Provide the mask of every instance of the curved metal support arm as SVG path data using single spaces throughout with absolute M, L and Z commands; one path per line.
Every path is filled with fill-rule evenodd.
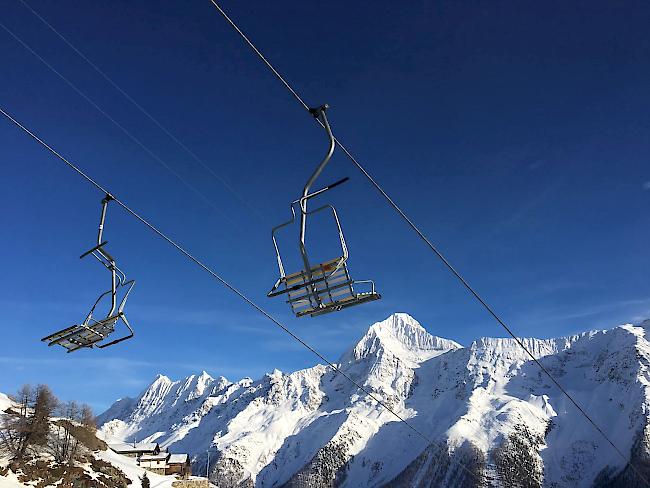
M 305 243 L 307 206 L 307 200 L 311 187 L 315 181 L 322 172 L 332 157 L 336 143 L 326 115 L 327 104 L 318 108 L 310 110 L 315 117 L 320 120 L 324 127 L 328 138 L 329 146 L 326 155 L 314 171 L 303 188 L 302 198 L 300 199 L 301 213 L 301 220 L 300 241 L 303 247 Z
M 124 286 L 130 282 L 131 281 L 127 282 L 127 278 L 125 273 L 118 267 L 115 264 L 115 268 L 117 275 L 118 281 L 117 285 L 119 286 L 117 287 Z
M 117 277 L 117 267 L 114 259 L 103 246 L 107 243 L 102 239 L 108 204 L 114 197 L 107 193 L 102 200 L 102 207 L 98 229 L 97 241 L 97 245 L 88 252 L 83 254 L 82 258 L 90 253 L 103 265 L 111 272 L 111 307 L 107 315 L 108 318 L 113 314 L 117 306 L 116 298 L 118 286 L 123 283 L 122 277 Z M 94 309 L 98 302 L 107 293 L 103 293 L 90 311 L 89 317 L 91 316 Z

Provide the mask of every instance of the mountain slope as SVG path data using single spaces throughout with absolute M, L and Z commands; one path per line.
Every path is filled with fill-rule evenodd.
M 195 465 L 205 469 L 207 449 L 212 449 L 210 472 L 218 486 L 419 486 L 593 486 L 635 486 L 632 474 L 609 444 L 584 419 L 512 339 L 481 338 L 465 348 L 455 342 L 430 335 L 417 321 L 405 314 L 396 314 L 371 326 L 365 335 L 341 356 L 339 367 L 411 424 L 416 432 L 328 367 L 320 365 L 286 375 L 277 370 L 256 381 L 246 378 L 234 383 L 222 378 L 214 379 L 205 373 L 175 382 L 160 375 L 139 398 L 118 400 L 100 419 L 103 434 L 118 439 L 154 439 L 175 450 L 191 452 Z M 530 350 L 609 434 L 616 445 L 643 466 L 650 460 L 650 432 L 648 428 L 650 346 L 642 323 L 552 340 L 523 339 Z

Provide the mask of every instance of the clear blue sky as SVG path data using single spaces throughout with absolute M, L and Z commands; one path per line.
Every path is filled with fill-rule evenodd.
M 650 317 L 649 265 L 650 211 L 650 5 L 646 2 L 335 2 L 226 2 L 222 4 L 310 104 L 330 103 L 332 128 L 521 336 L 552 337 Z M 294 319 L 283 302 L 264 297 L 277 275 L 269 228 L 287 217 L 289 201 L 295 198 L 326 147 L 323 135 L 207 2 L 98 2 L 29 0 L 31 5 L 235 189 L 237 197 L 150 122 L 17 1 L 4 5 L 2 22 L 213 203 L 209 206 L 0 28 L 0 105 L 220 272 L 334 361 L 371 323 L 397 311 L 409 312 L 432 333 L 467 344 L 480 336 L 504 335 L 339 152 L 322 178 L 323 184 L 348 175 L 352 181 L 332 192 L 348 237 L 351 273 L 358 279 L 373 278 L 384 298 L 380 302 L 316 319 Z M 12 391 L 25 382 L 48 382 L 61 397 L 88 401 L 99 411 L 118 397 L 137 394 L 158 372 L 177 378 L 203 370 L 235 380 L 278 368 L 287 372 L 317 363 L 314 357 L 114 205 L 109 211 L 106 237 L 121 266 L 138 281 L 127 310 L 137 338 L 113 348 L 68 354 L 38 342 L 42 336 L 80 320 L 108 278 L 97 264 L 77 257 L 94 242 L 101 195 L 8 123 L 1 122 L 0 192 L 2 340 L 0 391 Z M 294 252 L 296 243 L 286 240 L 285 250 Z

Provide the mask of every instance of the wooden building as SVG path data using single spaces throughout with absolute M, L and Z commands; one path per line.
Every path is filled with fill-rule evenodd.
M 165 475 L 167 470 L 167 461 L 170 456 L 169 452 L 161 452 L 157 454 L 143 455 L 138 458 L 138 465 L 142 468 L 157 474 Z
M 170 454 L 170 455 L 167 461 L 167 468 L 165 474 L 170 475 L 174 474 L 178 476 L 183 479 L 188 479 L 191 475 L 191 467 L 188 454 Z

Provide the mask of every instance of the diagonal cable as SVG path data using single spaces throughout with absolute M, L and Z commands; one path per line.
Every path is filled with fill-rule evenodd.
M 430 438 L 405 419 L 382 400 L 330 361 L 322 354 L 298 336 L 287 327 L 267 312 L 241 291 L 175 241 L 113 194 L 104 186 L 58 152 L 2 108 L 0 108 L 0 113 L 17 127 L 83 178 L 95 188 L 106 194 L 110 194 L 115 202 L 129 214 L 203 270 L 261 314 L 268 319 L 339 374 L 364 393 L 396 418 L 427 443 L 427 447 L 434 447 L 441 452 L 447 449 L 447 446 Z M 463 463 L 457 462 L 462 469 L 480 482 L 475 473 L 468 468 Z
M 239 227 L 225 213 L 222 209 L 213 202 L 201 191 L 184 178 L 169 164 L 145 145 L 142 141 L 135 136 L 125 127 L 110 115 L 103 109 L 91 98 L 71 81 L 49 63 L 30 46 L 5 25 L 0 21 L 0 27 L 51 71 L 63 81 L 75 92 L 119 129 L 123 133 L 164 168 L 177 178 L 184 186 L 193 192 L 202 200 L 214 210 L 236 227 Z
M 431 241 L 407 215 L 387 193 L 383 188 L 340 141 L 335 138 L 338 144 L 351 161 L 380 193 L 388 203 L 459 281 L 496 321 L 515 341 L 568 399 L 582 415 L 596 430 L 618 454 L 627 463 L 628 459 L 624 454 L 587 412 L 573 397 L 554 377 L 547 368 L 543 365 L 483 298 L 479 294 Z M 215 0 L 209 0 L 228 23 L 241 37 L 298 102 L 309 114 L 309 107 L 300 96 L 262 53 L 227 14 Z M 650 486 L 650 482 L 630 460 L 629 465 L 640 479 Z
M 118 92 L 123 96 L 165 134 L 180 147 L 202 167 L 215 178 L 246 207 L 254 214 L 261 219 L 263 218 L 259 211 L 252 207 L 248 201 L 238 193 L 225 178 L 215 171 L 146 109 L 131 96 L 96 64 L 90 59 L 62 34 L 49 22 L 24 0 L 19 0 L 24 6 L 59 38 L 83 60 Z

